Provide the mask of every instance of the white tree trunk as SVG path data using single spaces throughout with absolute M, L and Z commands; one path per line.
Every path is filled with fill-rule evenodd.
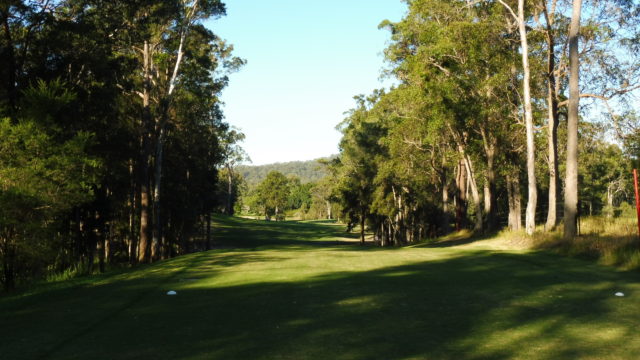
M 528 199 L 527 204 L 525 222 L 526 233 L 531 236 L 535 230 L 535 214 L 537 202 L 537 193 L 535 169 L 535 151 L 534 132 L 530 88 L 530 72 L 528 56 L 528 46 L 525 19 L 524 16 L 524 0 L 518 0 L 518 24 L 520 36 L 523 71 L 523 88 L 526 132 L 527 154 Z

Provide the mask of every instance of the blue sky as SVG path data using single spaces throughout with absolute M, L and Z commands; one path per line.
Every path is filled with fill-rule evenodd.
M 229 88 L 225 89 L 222 98 L 227 122 L 241 129 L 247 135 L 243 146 L 256 165 L 277 162 L 312 159 L 337 153 L 340 134 L 334 127 L 345 118 L 343 113 L 354 106 L 353 95 L 369 94 L 372 90 L 389 84 L 388 80 L 383 83 L 379 79 L 384 63 L 382 52 L 389 39 L 389 31 L 376 29 L 383 19 L 398 21 L 404 14 L 407 6 L 400 0 L 336 0 L 314 1 L 292 0 L 226 0 L 227 16 L 206 24 L 214 32 L 234 45 L 236 54 L 249 62 L 237 73 L 231 75 Z

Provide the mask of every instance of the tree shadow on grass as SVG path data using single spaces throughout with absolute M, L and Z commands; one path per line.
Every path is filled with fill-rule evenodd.
M 542 253 L 521 254 L 449 249 L 398 249 L 421 254 L 398 265 L 367 271 L 348 271 L 350 264 L 310 272 L 308 277 L 282 278 L 283 273 L 301 271 L 287 263 L 303 251 L 317 250 L 320 245 L 342 257 L 350 251 L 370 252 L 373 258 L 397 253 L 385 249 L 354 246 L 327 247 L 324 243 L 343 233 L 338 226 L 291 223 L 263 223 L 223 218 L 217 232 L 230 237 L 229 243 L 248 247 L 213 251 L 185 256 L 86 284 L 0 300 L 0 354 L 12 359 L 88 359 L 389 359 L 634 358 L 640 353 L 640 340 L 634 335 L 640 319 L 640 310 L 634 305 L 640 286 L 634 274 L 617 272 L 581 261 Z M 250 281 L 241 281 L 246 270 L 255 272 Z M 281 269 L 278 282 L 268 270 Z M 169 288 L 179 291 L 177 296 L 164 295 Z M 626 298 L 613 297 L 615 291 L 624 291 Z M 437 252 L 436 260 L 422 261 Z M 236 281 L 227 281 L 232 274 Z
M 466 230 L 454 232 L 436 239 L 433 239 L 424 243 L 413 245 L 410 247 L 421 248 L 444 248 L 453 247 L 475 243 L 477 243 L 495 238 L 498 234 L 498 232 L 489 232 L 481 234 L 477 234 L 472 231 Z
M 141 289 L 145 294 L 137 301 L 105 318 L 84 333 L 46 352 L 47 357 L 58 359 L 112 358 L 129 359 L 467 359 L 630 358 L 640 353 L 640 342 L 635 334 L 640 315 L 637 307 L 629 304 L 640 289 L 636 278 L 574 260 L 539 254 L 514 254 L 476 251 L 439 261 L 419 262 L 364 272 L 344 272 L 324 273 L 301 281 L 252 283 L 230 286 L 219 286 L 209 282 L 195 283 L 178 290 L 179 294 L 173 297 Z M 220 261 L 203 259 L 198 265 L 183 271 L 179 277 L 193 278 L 203 270 L 199 266 Z M 617 290 L 624 290 L 631 297 L 615 298 L 612 293 Z M 180 287 L 180 279 L 174 276 L 166 285 Z M 34 325 L 31 341 L 37 339 L 40 330 Z M 265 256 L 264 262 L 277 262 L 282 259 Z M 243 253 L 229 253 L 230 257 L 247 255 Z M 99 308 L 86 314 L 99 313 Z M 125 282 L 119 286 L 131 286 Z
M 316 246 L 343 245 L 352 245 L 358 240 L 358 234 L 345 232 L 345 226 L 330 224 L 323 222 L 302 222 L 292 221 L 280 222 L 248 219 L 224 216 L 215 216 L 214 221 L 214 241 L 217 245 L 237 247 L 241 248 L 267 246 L 301 245 Z
M 125 310 L 145 303 L 147 297 L 165 294 L 170 284 L 194 281 L 203 276 L 198 275 L 214 276 L 230 268 L 254 261 L 278 261 L 282 259 L 267 253 L 245 252 L 234 252 L 232 256 L 216 256 L 211 252 L 203 252 L 159 262 L 153 265 L 143 265 L 126 273 L 105 274 L 89 276 L 78 281 L 70 281 L 48 286 L 43 286 L 24 292 L 0 298 L 0 359 L 25 359 L 48 358 L 50 354 L 76 341 Z M 217 251 L 219 255 L 229 251 Z M 96 354 L 96 358 L 103 358 L 100 354 Z M 184 274 L 188 268 L 189 274 Z

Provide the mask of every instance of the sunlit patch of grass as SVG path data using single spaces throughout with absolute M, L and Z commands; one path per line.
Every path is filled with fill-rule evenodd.
M 405 271 L 397 271 L 395 272 L 391 272 L 384 274 L 384 276 L 389 277 L 395 277 L 408 276 L 415 275 L 415 272 Z
M 75 278 L 85 273 L 85 270 L 78 267 L 72 267 L 68 268 L 61 272 L 53 272 L 47 275 L 44 281 L 48 283 L 52 283 L 56 282 L 65 281 Z
M 376 303 L 376 301 L 375 297 L 371 296 L 355 296 L 357 297 L 346 298 L 336 302 L 336 305 L 343 306 L 369 306 Z
M 456 241 L 470 239 L 474 234 L 471 230 L 467 229 L 461 229 L 463 230 L 456 231 L 441 237 L 436 241 L 439 242 Z

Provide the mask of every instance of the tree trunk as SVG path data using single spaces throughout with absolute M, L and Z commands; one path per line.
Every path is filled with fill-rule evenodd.
M 476 222 L 474 228 L 475 231 L 482 232 L 483 230 L 483 219 L 482 202 L 479 195 L 479 191 L 475 177 L 475 175 L 471 161 L 466 155 L 465 158 L 465 166 L 468 173 L 468 177 L 471 191 L 475 207 L 476 217 Z
M 145 40 L 143 52 L 143 59 L 144 63 L 143 67 L 144 75 L 143 98 L 142 137 L 142 151 L 140 165 L 141 168 L 139 181 L 140 185 L 140 230 L 138 256 L 138 261 L 143 263 L 149 261 L 150 229 L 150 211 L 149 213 L 150 198 L 149 179 L 151 151 L 151 133 L 153 132 L 151 122 L 150 99 L 151 75 L 149 45 Z
M 173 225 L 170 211 L 167 211 L 164 217 L 165 221 L 165 225 L 164 229 L 162 236 L 162 259 L 166 259 L 174 256 L 174 252 L 172 250 L 172 240 L 175 240 L 175 232 L 172 225 Z
M 83 229 L 86 233 L 86 238 L 88 243 L 86 245 L 86 252 L 88 259 L 88 263 L 87 272 L 90 276 L 94 272 L 95 260 L 95 256 L 98 251 L 98 244 L 96 230 L 96 224 L 95 219 L 90 212 L 85 219 L 87 219 L 86 224 Z
M 483 232 L 483 220 L 482 205 L 472 162 L 465 150 L 466 135 L 465 133 L 461 134 L 453 129 L 450 123 L 448 125 L 450 132 L 456 143 L 457 149 L 460 156 L 460 161 L 461 171 L 466 170 L 467 174 L 468 189 L 470 190 L 474 201 L 475 208 L 476 222 L 474 227 L 474 231 Z
M 1 278 L 4 290 L 7 291 L 13 290 L 15 287 L 15 249 L 11 242 L 14 237 L 15 237 L 14 233 L 11 229 L 6 230 L 0 239 L 0 254 L 2 257 L 2 278 Z
M 496 216 L 495 214 L 497 207 L 495 196 L 496 190 L 495 160 L 497 141 L 495 137 L 488 134 L 483 128 L 481 131 L 486 159 L 486 166 L 484 188 L 484 213 L 486 217 L 487 230 L 493 230 L 496 226 Z
M 440 179 L 442 186 L 442 200 L 443 204 L 442 211 L 441 230 L 443 234 L 447 234 L 449 231 L 449 220 L 450 222 L 449 209 L 449 189 L 447 175 L 445 170 L 443 170 L 440 175 Z
M 474 228 L 475 231 L 482 232 L 483 230 L 483 222 L 482 203 L 480 197 L 478 188 L 472 163 L 468 155 L 467 155 L 462 141 L 458 140 L 458 151 L 461 157 L 461 162 L 466 170 L 467 174 L 467 179 L 471 193 L 474 203 L 475 210 L 476 216 L 476 220 Z
M 509 210 L 508 221 L 508 228 L 512 231 L 517 231 L 522 228 L 521 207 L 521 201 L 520 188 L 519 177 L 516 173 L 516 176 L 507 175 L 506 179 L 507 183 L 508 201 Z
M 156 144 L 156 150 L 154 168 L 154 177 L 153 208 L 153 214 L 154 218 L 152 230 L 151 259 L 154 261 L 159 258 L 160 250 L 160 239 L 162 234 L 161 213 L 161 193 L 162 171 L 163 154 L 164 132 L 164 126 L 166 119 L 162 119 L 161 122 Z M 166 116 L 167 109 L 165 108 L 163 118 Z
M 607 187 L 607 206 L 613 210 L 614 198 L 614 194 L 613 187 L 615 186 L 613 182 L 612 183 L 611 181 Z M 608 213 L 608 217 L 610 216 Z
M 579 56 L 578 51 L 581 8 L 582 0 L 573 0 L 573 4 L 572 17 L 569 32 L 570 73 L 569 82 L 569 86 L 570 94 L 568 108 L 567 135 L 567 150 L 565 187 L 564 210 L 564 231 L 563 235 L 565 239 L 573 239 L 577 234 L 578 189 L 578 133 L 579 89 Z
M 152 229 L 151 256 L 151 260 L 157 260 L 160 252 L 160 241 L 162 230 L 162 224 L 160 220 L 161 202 L 161 185 L 162 165 L 164 138 L 165 127 L 168 121 L 168 115 L 169 107 L 183 56 L 183 47 L 188 29 L 188 25 L 182 29 L 175 63 L 172 75 L 169 81 L 169 87 L 165 97 L 161 101 L 161 115 L 157 125 L 156 134 L 157 132 L 156 146 L 154 195 L 152 200 L 153 202 L 153 211 L 154 219 Z M 146 67 L 150 70 L 152 66 L 152 56 L 148 54 Z M 193 15 L 198 4 L 197 0 L 193 4 L 191 15 Z M 150 87 L 151 81 L 145 81 L 145 85 Z M 189 17 L 187 24 L 192 20 Z M 149 53 L 146 49 L 145 53 Z
M 466 177 L 467 173 L 464 166 L 463 160 L 460 160 L 456 168 L 456 191 L 455 196 L 456 218 L 456 230 L 459 231 L 466 227 L 466 203 L 467 199 L 466 195 L 467 191 L 466 184 L 467 186 L 467 179 Z
M 527 169 L 528 191 L 528 198 L 526 212 L 526 233 L 531 236 L 535 230 L 535 216 L 537 201 L 537 193 L 535 169 L 535 153 L 534 130 L 530 89 L 530 71 L 528 55 L 528 46 L 525 19 L 524 16 L 524 0 L 518 0 L 518 24 L 520 36 L 523 71 L 523 88 L 525 115 L 527 150 Z
M 104 218 L 103 214 L 101 214 L 100 210 L 96 210 L 94 214 L 94 226 L 92 230 L 95 234 L 95 238 L 97 243 L 95 248 L 97 249 L 98 256 L 99 272 L 102 273 L 106 271 L 105 262 L 106 241 L 105 237 L 106 235 Z M 104 203 L 106 203 L 106 189 L 101 189 L 99 197 L 100 201 L 100 206 L 104 206 Z
M 547 50 L 547 94 L 548 116 L 548 127 L 547 131 L 548 145 L 549 188 L 548 201 L 548 210 L 545 231 L 551 231 L 556 227 L 558 222 L 557 215 L 558 193 L 558 172 L 557 144 L 558 114 L 557 81 L 555 71 L 555 37 L 553 33 L 552 25 L 554 21 L 554 11 L 550 15 L 546 10 L 546 1 L 543 3 L 547 26 L 546 32 Z
M 232 174 L 232 170 L 231 166 L 227 165 L 228 177 L 228 193 L 227 200 L 226 213 L 229 215 L 233 215 L 232 196 L 232 182 L 233 178 Z
M 104 236 L 101 235 L 103 234 L 98 234 L 97 248 L 99 264 L 99 272 L 104 274 L 105 270 L 105 241 Z
M 207 212 L 206 217 L 206 245 L 206 249 L 209 250 L 212 248 L 211 239 L 211 213 L 209 212 Z
M 105 263 L 108 264 L 111 262 L 111 248 L 112 240 L 111 235 L 107 237 L 105 237 L 104 254 Z M 110 229 L 109 234 L 113 234 L 113 229 Z M 111 227 L 111 224 L 108 225 Z
M 361 208 L 360 221 L 360 241 L 361 245 L 364 245 L 365 241 L 365 222 L 366 212 L 364 207 Z
M 136 175 L 133 159 L 129 159 L 129 166 L 130 186 L 128 203 L 129 211 L 129 227 L 127 247 L 128 251 L 128 259 L 130 264 L 132 265 L 136 262 L 137 256 L 135 252 L 136 246 L 136 218 L 138 203 L 137 199 L 139 194 L 138 185 L 135 179 Z

